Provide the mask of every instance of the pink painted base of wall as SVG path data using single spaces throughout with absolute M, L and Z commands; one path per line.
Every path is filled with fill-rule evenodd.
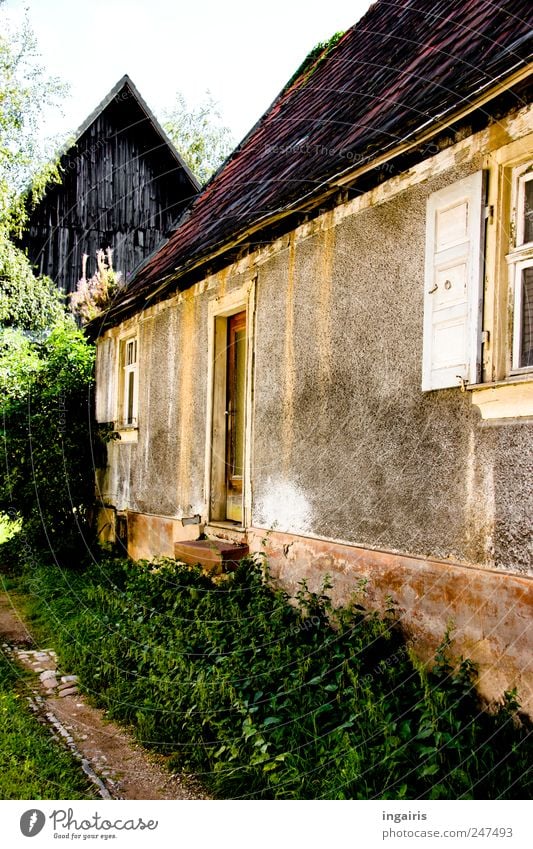
M 163 557 L 174 558 L 174 548 L 177 541 L 196 540 L 203 532 L 203 525 L 199 524 L 182 525 L 181 520 L 177 519 L 151 515 L 131 511 L 127 511 L 123 514 L 127 523 L 127 545 L 128 555 L 134 560 L 151 560 Z M 116 541 L 116 510 L 111 507 L 101 507 L 98 512 L 96 521 L 99 542 L 105 545 Z
M 174 548 L 177 541 L 196 540 L 203 531 L 203 526 L 198 524 L 187 525 L 183 526 L 181 520 L 132 512 L 128 510 L 128 555 L 135 560 L 145 559 L 149 560 L 159 557 L 174 558 Z
M 367 579 L 364 602 L 371 609 L 384 610 L 390 597 L 394 600 L 403 629 L 422 659 L 430 659 L 443 637 L 447 626 L 452 624 L 452 648 L 455 654 L 469 658 L 477 664 L 479 672 L 479 693 L 488 701 L 500 700 L 505 690 L 516 687 L 523 710 L 533 717 L 533 579 L 497 571 L 465 566 L 454 563 L 384 552 L 253 528 L 248 531 L 247 539 L 251 552 L 264 551 L 267 556 L 271 573 L 292 596 L 299 588 L 299 582 L 305 579 L 310 590 L 318 590 L 325 575 L 329 575 L 334 585 L 330 593 L 336 606 L 349 602 L 361 579 Z

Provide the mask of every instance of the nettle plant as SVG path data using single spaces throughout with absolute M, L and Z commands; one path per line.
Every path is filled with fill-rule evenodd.
M 77 285 L 77 290 L 70 295 L 70 310 L 80 319 L 82 324 L 86 324 L 103 313 L 110 304 L 113 298 L 122 285 L 122 276 L 113 269 L 112 254 L 112 248 L 97 251 L 96 258 L 97 268 L 95 273 L 88 279 L 86 275 L 88 255 L 84 253 L 82 268 L 82 276 Z
M 417 660 L 403 637 L 392 608 L 383 616 L 365 610 L 365 588 L 358 588 L 352 603 L 343 609 L 332 608 L 327 582 L 314 594 L 303 582 L 293 602 L 269 577 L 267 563 L 251 557 L 216 584 L 198 568 L 165 559 L 155 564 L 104 558 L 75 573 L 48 567 L 32 571 L 28 587 L 32 594 L 35 627 L 44 627 L 43 640 L 52 638 L 64 665 L 78 670 L 83 687 L 115 717 L 132 725 L 141 741 L 168 756 L 173 768 L 194 771 L 216 796 L 225 798 L 348 799 L 529 798 L 532 790 L 531 761 L 531 726 L 519 716 L 515 693 L 506 694 L 499 710 L 490 715 L 480 710 L 475 689 L 475 671 L 469 660 L 453 658 L 448 634 L 429 666 Z

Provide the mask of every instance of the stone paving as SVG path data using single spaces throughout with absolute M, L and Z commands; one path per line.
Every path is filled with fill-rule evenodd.
M 52 648 L 38 649 L 12 598 L 6 593 L 0 593 L 0 636 L 3 652 L 15 662 L 33 673 L 30 680 L 24 682 L 24 693 L 30 707 L 38 720 L 48 727 L 53 738 L 61 742 L 80 763 L 80 767 L 94 785 L 101 799 L 168 799 L 197 800 L 210 798 L 194 777 L 183 773 L 171 773 L 166 768 L 166 759 L 143 748 L 128 730 L 111 721 L 102 710 L 91 705 L 88 700 L 78 689 L 78 677 L 59 667 L 57 655 Z
M 31 668 L 33 672 L 38 673 L 41 683 L 50 695 L 55 694 L 61 697 L 78 694 L 78 675 L 59 675 L 57 668 L 57 654 L 51 649 L 47 649 L 38 651 L 34 650 L 21 649 L 4 644 L 5 649 L 12 652 L 19 661 L 24 665 Z

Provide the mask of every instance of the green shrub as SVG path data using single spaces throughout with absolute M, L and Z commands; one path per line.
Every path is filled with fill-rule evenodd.
M 172 764 L 197 772 L 214 793 L 227 798 L 514 798 L 531 792 L 529 728 L 517 720 L 517 706 L 510 695 L 496 716 L 480 712 L 473 687 L 473 667 L 467 660 L 452 669 L 445 641 L 430 672 L 415 661 L 391 618 L 365 613 L 357 603 L 342 611 L 333 612 L 326 594 L 311 594 L 303 585 L 294 608 L 282 592 L 266 585 L 258 565 L 247 560 L 227 581 L 215 585 L 199 571 L 167 560 L 158 567 L 110 559 L 79 574 L 49 568 L 40 570 L 26 586 L 35 596 L 33 611 L 36 624 L 52 633 L 64 664 L 80 673 L 85 689 L 116 718 L 133 724 L 142 742 L 172 756 Z
M 48 547 L 58 556 L 71 557 L 89 533 L 89 513 L 94 497 L 91 427 L 92 415 L 92 387 L 94 351 L 72 320 L 64 319 L 56 324 L 48 335 L 31 339 L 20 331 L 4 330 L 0 338 L 0 386 L 3 394 L 0 401 L 2 452 L 2 474 L 0 478 L 0 510 L 13 518 L 21 518 L 24 523 L 24 542 L 33 548 Z

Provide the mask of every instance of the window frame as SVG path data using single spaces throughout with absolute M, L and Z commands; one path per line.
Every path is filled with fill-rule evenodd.
M 533 158 L 530 161 L 513 169 L 513 190 L 512 213 L 514 224 L 515 241 L 514 250 L 522 250 L 533 245 L 533 239 L 528 242 L 523 242 L 525 215 L 520 215 L 521 208 L 525 205 L 525 184 L 533 179 Z
M 533 365 L 520 366 L 520 362 L 522 350 L 522 308 L 523 286 L 522 275 L 524 270 L 533 267 L 533 256 L 522 259 L 514 263 L 514 278 L 513 319 L 513 339 L 512 362 L 511 374 L 521 374 L 533 372 Z
M 138 426 L 139 380 L 139 339 L 138 332 L 136 331 L 123 336 L 119 339 L 119 397 L 117 430 L 136 430 Z M 133 343 L 135 360 L 128 362 L 128 351 Z M 129 413 L 131 404 L 131 418 Z
M 533 240 L 524 243 L 525 217 L 525 189 L 526 183 L 533 180 L 533 158 L 530 154 L 527 161 L 515 166 L 511 171 L 512 187 L 511 191 L 510 230 L 511 236 L 509 248 L 510 251 L 506 258 L 509 270 L 510 292 L 510 302 L 512 314 L 512 333 L 509 376 L 527 375 L 533 373 L 533 365 L 524 366 L 520 364 L 522 344 L 522 294 L 523 288 L 522 273 L 525 269 L 533 266 Z
M 488 191 L 486 211 L 485 271 L 483 317 L 483 366 L 481 383 L 466 387 L 471 393 L 472 404 L 481 412 L 481 426 L 502 426 L 533 419 L 533 369 L 529 367 L 514 368 L 517 364 L 517 335 L 514 331 L 520 304 L 515 303 L 520 294 L 517 290 L 517 264 L 533 258 L 533 244 L 519 244 L 523 237 L 523 225 L 518 218 L 518 211 L 523 205 L 521 196 L 528 178 L 523 180 L 533 160 L 533 134 L 530 121 L 531 107 L 527 107 L 522 118 L 510 133 L 510 140 L 502 144 L 501 127 L 494 127 L 489 136 L 489 148 L 483 156 L 482 165 L 488 172 Z

